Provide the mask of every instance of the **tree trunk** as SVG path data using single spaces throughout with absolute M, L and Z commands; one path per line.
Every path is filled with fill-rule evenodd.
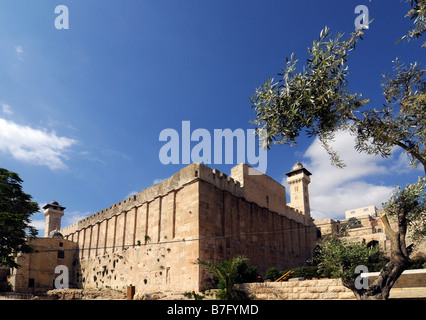
M 391 289 L 402 273 L 405 270 L 413 263 L 409 256 L 409 254 L 405 243 L 406 225 L 405 214 L 401 213 L 398 217 L 398 232 L 396 232 L 391 228 L 386 215 L 381 216 L 385 229 L 386 234 L 391 242 L 391 252 L 390 261 L 382 268 L 378 277 L 373 283 L 369 285 L 367 289 L 359 289 L 355 287 L 355 281 L 353 280 L 343 281 L 343 285 L 353 291 L 358 300 L 384 300 L 388 299 Z

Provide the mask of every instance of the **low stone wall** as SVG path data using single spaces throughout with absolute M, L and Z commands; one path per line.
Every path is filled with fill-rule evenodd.
M 352 291 L 343 286 L 340 279 L 299 280 L 296 278 L 288 281 L 282 282 L 247 283 L 239 285 L 239 288 L 250 295 L 255 295 L 257 299 L 262 300 L 332 300 L 351 299 L 355 300 L 355 297 Z
M 121 292 L 116 290 L 110 290 L 106 289 L 100 290 L 94 290 L 72 289 L 53 289 L 55 290 L 50 290 L 46 292 L 45 296 L 41 297 L 41 299 L 54 300 L 122 300 L 126 299 L 126 293 Z
M 247 283 L 239 285 L 239 288 L 248 294 L 253 295 L 260 300 L 352 300 L 356 299 L 352 291 L 348 288 L 344 287 L 340 279 L 300 280 L 298 277 L 284 282 Z M 415 270 L 408 270 L 404 271 L 391 290 L 389 299 L 426 299 L 426 269 L 417 269 Z M 370 282 L 373 282 L 379 273 L 367 273 L 363 275 L 368 277 Z
M 405 270 L 395 283 L 392 289 L 399 288 L 426 288 L 426 269 L 414 269 L 412 270 Z M 380 272 L 375 272 L 373 273 L 366 273 L 362 276 L 368 277 L 371 284 L 378 276 Z

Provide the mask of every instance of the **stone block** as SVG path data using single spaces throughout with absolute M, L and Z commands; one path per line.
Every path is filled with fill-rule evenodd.
M 338 294 L 338 298 L 341 299 L 351 299 L 355 300 L 356 299 L 354 293 L 351 291 L 348 291 L 344 292 L 339 292 Z
M 347 288 L 346 288 L 343 286 L 329 286 L 328 288 L 328 292 L 345 292 Z
M 294 287 L 293 290 L 294 293 L 302 293 L 306 292 L 306 288 L 308 287 Z
M 290 282 L 298 281 L 302 281 L 305 279 L 302 277 L 298 277 L 300 278 L 291 278 L 287 281 Z
M 328 287 L 317 287 L 313 286 L 315 287 L 307 287 L 307 292 L 314 293 L 323 293 L 328 291 Z
M 299 286 L 299 281 L 287 281 L 282 283 L 282 287 L 292 288 L 293 287 Z
M 262 293 L 257 293 L 257 291 L 255 295 L 258 300 L 267 300 L 268 296 L 268 294 Z
M 338 299 L 339 297 L 338 293 L 324 292 L 326 293 L 320 293 L 319 295 L 319 299 L 328 300 Z
M 295 300 L 299 299 L 299 295 L 301 294 L 298 293 L 289 293 L 288 295 L 288 299 L 291 300 Z
M 305 281 L 300 281 L 299 284 L 300 287 L 310 287 L 315 286 L 318 282 L 318 280 L 303 280 Z
M 310 300 L 318 299 L 319 297 L 319 293 L 311 293 L 307 292 L 309 293 L 300 293 L 299 298 L 299 299 Z
M 334 286 L 338 285 L 338 279 L 321 279 L 323 280 L 318 280 L 316 284 L 316 286 Z

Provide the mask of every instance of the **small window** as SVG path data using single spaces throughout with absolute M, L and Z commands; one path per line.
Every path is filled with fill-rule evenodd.
M 59 247 L 63 247 L 63 242 L 59 242 Z
M 270 197 L 266 196 L 266 205 L 269 206 L 269 198 Z
M 368 208 L 364 208 L 363 210 L 364 212 L 370 210 Z
M 352 214 L 353 214 L 356 212 L 354 211 L 349 212 Z
M 57 258 L 60 259 L 64 259 L 64 251 L 60 250 L 58 252 Z
M 35 284 L 35 279 L 31 278 L 29 278 L 28 287 L 30 288 L 34 288 Z

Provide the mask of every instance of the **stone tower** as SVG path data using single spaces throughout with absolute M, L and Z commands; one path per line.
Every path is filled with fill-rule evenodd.
M 61 228 L 61 219 L 64 214 L 65 207 L 59 205 L 57 201 L 52 201 L 52 202 L 44 206 L 43 209 L 45 209 L 44 214 L 46 218 L 45 230 L 44 237 L 49 237 L 52 232 Z
M 298 210 L 302 212 L 307 218 L 310 217 L 310 210 L 309 197 L 308 184 L 311 182 L 310 177 L 312 174 L 298 161 L 293 167 L 291 171 L 285 174 L 288 176 L 287 181 L 290 187 L 290 203 L 287 205 Z

